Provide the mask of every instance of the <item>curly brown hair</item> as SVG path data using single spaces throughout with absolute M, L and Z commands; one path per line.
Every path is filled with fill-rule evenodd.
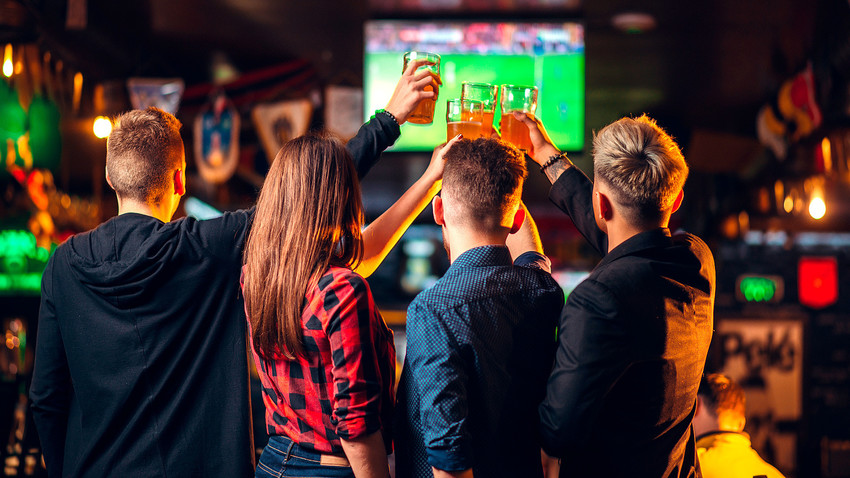
M 519 207 L 523 183 L 527 173 L 524 155 L 515 147 L 503 141 L 493 139 L 479 138 L 474 140 L 464 139 L 457 142 L 446 153 L 442 189 L 444 197 L 450 197 L 458 207 L 456 218 L 459 222 L 483 230 L 494 231 L 501 227 L 510 226 L 512 214 Z

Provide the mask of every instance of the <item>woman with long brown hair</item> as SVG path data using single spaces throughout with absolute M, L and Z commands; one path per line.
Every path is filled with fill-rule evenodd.
M 258 200 L 255 218 L 246 247 L 243 286 L 253 355 L 262 382 L 268 433 L 272 435 L 256 469 L 256 476 L 325 476 L 388 477 L 387 455 L 391 450 L 390 426 L 394 401 L 395 357 L 392 334 L 377 310 L 367 283 L 355 270 L 366 254 L 369 273 L 438 190 L 442 172 L 442 150 L 436 151 L 426 172 L 397 203 L 361 233 L 363 213 L 359 184 L 353 162 L 341 143 L 327 136 L 307 135 L 286 143 L 275 158 Z

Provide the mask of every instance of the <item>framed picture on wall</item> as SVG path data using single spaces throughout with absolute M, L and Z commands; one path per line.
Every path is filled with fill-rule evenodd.
M 802 319 L 770 319 L 734 317 L 718 319 L 715 324 L 715 332 L 707 372 L 720 372 L 730 377 L 741 385 L 746 395 L 747 420 L 745 431 L 750 435 L 753 447 L 767 461 L 786 473 L 796 471 L 797 445 L 797 432 L 802 415 L 803 357 L 804 323 Z

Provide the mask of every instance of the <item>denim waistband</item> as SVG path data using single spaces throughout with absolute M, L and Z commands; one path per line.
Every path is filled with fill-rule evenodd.
M 349 466 L 345 454 L 321 453 L 298 444 L 287 436 L 283 435 L 274 435 L 269 437 L 269 441 L 267 446 L 271 446 L 283 455 L 292 455 L 322 463 L 333 462 L 328 464 Z

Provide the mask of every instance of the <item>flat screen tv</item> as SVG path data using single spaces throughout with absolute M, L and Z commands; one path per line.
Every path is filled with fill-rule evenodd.
M 497 22 L 376 20 L 365 24 L 364 95 L 364 111 L 366 120 L 378 109 L 385 106 L 401 73 L 404 52 L 414 50 L 435 52 L 441 55 L 441 87 L 432 125 L 405 124 L 393 151 L 428 151 L 446 140 L 446 100 L 460 97 L 462 81 L 537 86 L 539 91 L 537 112 L 557 146 L 565 151 L 578 151 L 584 148 L 585 100 L 585 53 L 583 24 L 574 22 Z M 495 123 L 501 115 L 497 110 Z

